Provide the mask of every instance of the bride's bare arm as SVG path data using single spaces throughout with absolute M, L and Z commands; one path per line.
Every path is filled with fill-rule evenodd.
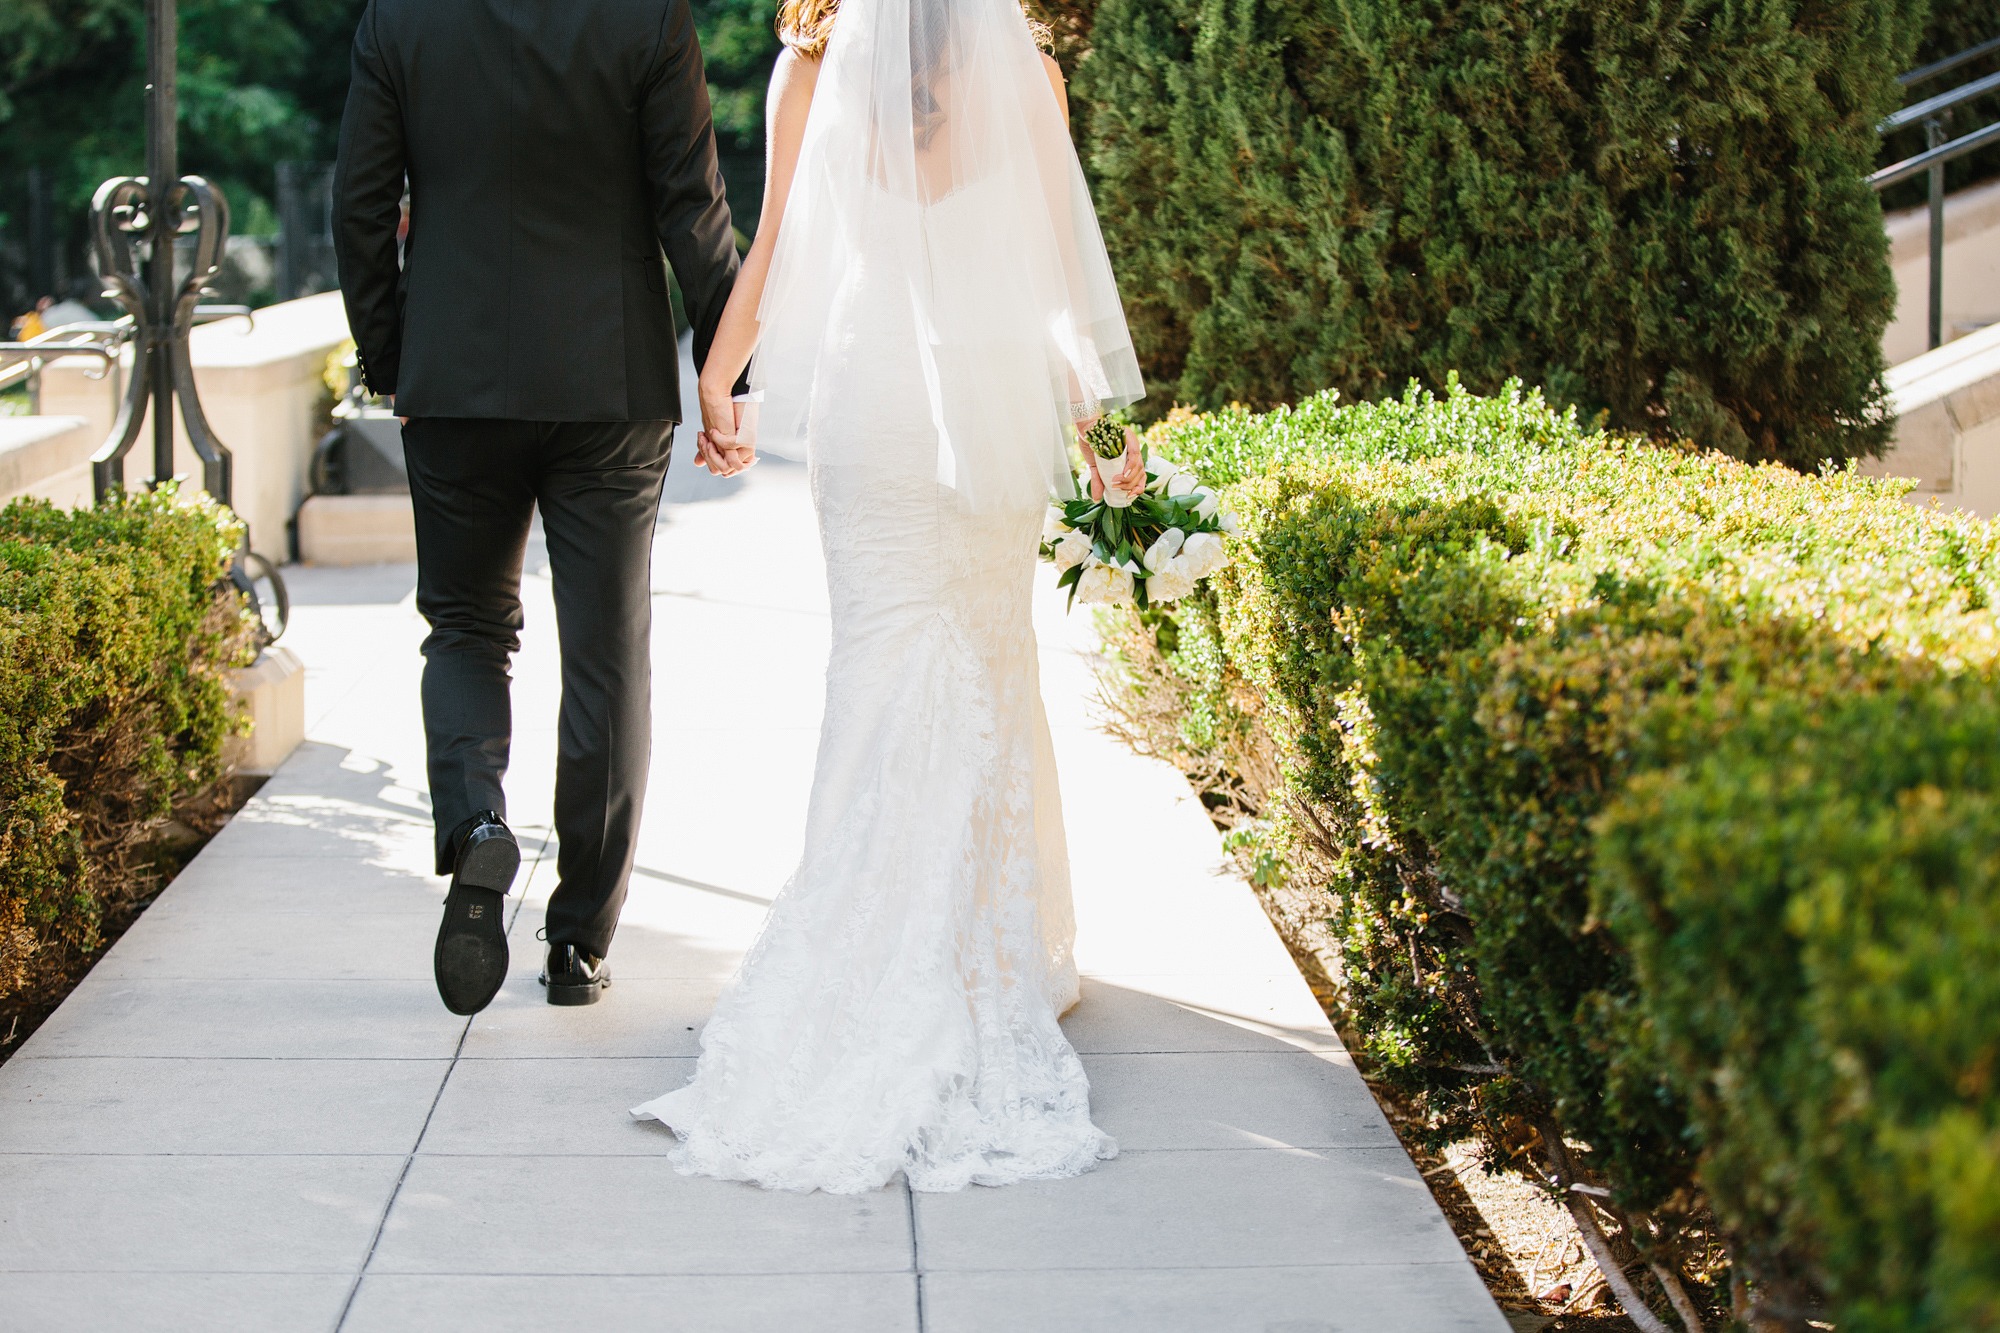
M 759 334 L 758 312 L 798 159 L 820 62 L 787 49 L 780 54 L 773 73 L 767 103 L 767 180 L 757 232 L 727 302 L 698 385 L 705 422 L 741 420 L 732 401 L 732 388 L 756 348 Z M 738 431 L 726 436 L 716 429 L 712 443 L 718 448 L 738 450 Z M 740 451 L 751 455 L 755 447 L 746 440 Z

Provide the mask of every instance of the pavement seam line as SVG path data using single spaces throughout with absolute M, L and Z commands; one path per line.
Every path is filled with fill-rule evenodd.
M 915 1196 L 906 1172 L 903 1179 L 911 1241 L 911 1262 L 914 1279 L 917 1333 L 925 1333 L 924 1286 L 924 1272 L 921 1264 Z
M 365 1278 L 393 1208 L 460 1057 L 475 1016 L 468 1016 L 424 1121 L 405 1158 L 403 1166 L 372 1236 L 368 1249 L 356 1272 L 335 1327 L 337 1333 L 344 1327 L 362 1282 Z M 525 904 L 527 884 L 524 880 L 521 897 L 506 930 L 509 936 Z M 528 873 L 530 881 L 541 861 L 548 842 L 545 838 Z
M 343 1328 L 371 1263 L 389 1217 L 448 1083 L 471 1027 L 473 1018 L 468 1017 L 456 1047 L 421 1127 L 405 1158 L 403 1166 L 372 1236 L 369 1247 L 355 1274 L 354 1279 L 335 1326 L 335 1333 Z
M 424 1121 L 405 1158 L 403 1166 L 372 1236 L 369 1247 L 357 1271 L 335 1327 L 335 1333 L 343 1328 L 370 1266 L 389 1217 L 419 1150 L 468 1038 L 476 1014 L 467 1018 Z M 545 836 L 539 847 L 507 926 L 506 934 L 510 936 L 526 904 L 528 884 L 544 858 L 550 839 Z

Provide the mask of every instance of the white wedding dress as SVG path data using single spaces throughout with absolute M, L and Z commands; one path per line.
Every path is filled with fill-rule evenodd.
M 679 1171 L 791 1190 L 871 1191 L 903 1171 L 912 1189 L 934 1191 L 1076 1175 L 1117 1152 L 1090 1120 L 1086 1073 L 1056 1021 L 1078 998 L 1066 842 L 1029 610 L 1044 503 L 999 505 L 971 513 L 940 480 L 933 389 L 958 406 L 980 399 L 980 366 L 962 362 L 927 374 L 904 276 L 914 244 L 941 273 L 980 264 L 963 246 L 979 229 L 959 224 L 994 206 L 993 185 L 973 184 L 930 204 L 879 202 L 885 219 L 846 270 L 831 304 L 838 329 L 811 412 L 809 469 L 827 567 L 833 627 L 824 716 L 802 859 L 701 1035 L 702 1053 L 691 1083 L 633 1110 L 672 1127 Z M 969 426 L 957 409 L 960 429 L 1016 430 L 1003 410 Z

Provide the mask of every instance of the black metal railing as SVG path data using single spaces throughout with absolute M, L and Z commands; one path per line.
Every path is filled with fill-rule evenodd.
M 112 368 L 120 367 L 129 344 L 130 368 L 110 434 L 92 457 L 93 492 L 101 504 L 124 491 L 124 463 L 150 416 L 153 440 L 152 485 L 167 485 L 175 478 L 175 408 L 189 444 L 201 463 L 203 488 L 224 507 L 233 503 L 233 458 L 206 420 L 195 383 L 188 337 L 194 326 L 209 319 L 250 315 L 247 307 L 203 305 L 222 260 L 229 229 L 229 207 L 221 192 L 202 177 L 180 173 L 177 136 L 178 21 L 176 0 L 146 0 L 146 174 L 105 180 L 95 193 L 90 212 L 91 240 L 105 295 L 126 311 L 106 336 L 92 338 Z M 288 602 L 278 570 L 251 550 L 246 525 L 243 546 L 234 560 L 230 578 L 249 595 L 267 643 L 281 633 Z M 176 240 L 184 235 L 192 238 L 186 276 L 176 270 Z M 258 587 L 269 587 L 276 617 L 267 615 Z M 27 349 L 31 375 L 49 358 Z
M 1878 192 L 1919 175 L 1928 174 L 1929 203 L 1928 348 L 1935 349 L 1942 344 L 1943 249 L 1944 239 L 1944 170 L 1946 163 L 2000 141 L 2000 122 L 1947 140 L 1944 119 L 1960 104 L 2000 90 L 2000 73 L 1995 73 L 1911 105 L 1882 120 L 1875 128 L 1884 135 L 1920 124 L 1926 132 L 1926 151 L 1872 173 L 1866 180 Z M 2000 50 L 1999 37 L 1899 76 L 1898 82 L 1909 88 Z

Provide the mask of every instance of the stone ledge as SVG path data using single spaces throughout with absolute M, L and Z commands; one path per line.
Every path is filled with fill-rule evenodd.
M 79 416 L 33 416 L 0 418 L 0 500 L 34 494 L 66 505 L 76 502 L 69 492 L 74 489 L 72 475 L 81 468 L 87 497 L 90 458 L 99 442 L 87 428 L 87 420 Z
M 1912 499 L 1936 498 L 1945 505 L 1989 517 L 2000 512 L 2000 324 L 1943 345 L 1891 369 L 1884 378 L 1897 420 L 1895 442 L 1882 458 L 1863 462 L 1858 469 L 1863 475 L 1912 478 L 1918 483 Z
M 413 562 L 417 559 L 412 504 L 408 494 L 308 497 L 297 514 L 300 559 L 309 564 L 339 566 Z
M 237 699 L 244 704 L 254 726 L 250 735 L 231 739 L 225 746 L 224 761 L 237 773 L 269 776 L 304 741 L 304 667 L 297 654 L 285 647 L 272 647 L 263 652 L 254 664 L 236 671 L 234 679 Z

